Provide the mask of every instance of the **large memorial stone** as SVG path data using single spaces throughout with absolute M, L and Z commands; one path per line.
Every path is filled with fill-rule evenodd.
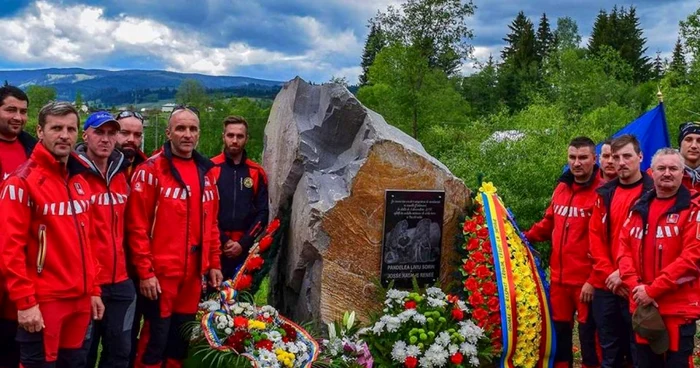
M 268 173 L 271 217 L 278 215 L 283 207 L 291 210 L 291 216 L 286 248 L 281 251 L 278 265 L 271 278 L 272 302 L 277 305 L 282 313 L 300 321 L 321 320 L 328 322 L 338 317 L 346 310 L 356 310 L 361 318 L 377 306 L 375 287 L 380 275 L 385 195 L 386 189 L 413 190 L 440 190 L 445 192 L 440 280 L 445 281 L 454 270 L 455 255 L 454 244 L 459 218 L 468 202 L 469 193 L 464 183 L 453 175 L 445 166 L 427 153 L 419 142 L 384 121 L 381 116 L 366 108 L 344 87 L 336 84 L 311 85 L 297 78 L 286 84 L 276 97 L 265 132 L 263 165 Z

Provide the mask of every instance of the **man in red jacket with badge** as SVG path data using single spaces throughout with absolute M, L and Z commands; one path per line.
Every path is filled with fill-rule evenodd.
M 0 184 L 9 177 L 12 172 L 29 158 L 36 143 L 36 139 L 23 130 L 27 121 L 28 97 L 21 89 L 10 85 L 0 87 Z M 17 329 L 17 311 L 13 303 L 9 300 L 6 290 L 5 282 L 0 273 L 0 368 L 16 368 L 19 363 L 19 354 L 15 337 Z
M 226 279 L 232 278 L 236 270 L 246 257 L 255 239 L 267 226 L 269 210 L 268 203 L 267 178 L 266 173 L 260 165 L 247 158 L 245 147 L 249 137 L 247 121 L 240 116 L 230 116 L 223 121 L 224 129 L 223 135 L 224 152 L 211 160 L 217 165 L 214 170 L 220 195 L 219 223 L 222 251 L 222 268 L 223 274 Z
M 79 116 L 77 111 L 69 102 L 54 102 L 43 107 L 39 113 L 37 130 L 40 140 L 28 161 L 17 169 L 3 184 L 0 196 L 0 223 L 4 224 L 0 236 L 0 265 L 5 276 L 10 297 L 18 309 L 19 330 L 16 338 L 20 346 L 20 362 L 23 367 L 82 367 L 85 363 L 85 351 L 81 349 L 91 317 L 100 320 L 104 311 L 96 278 L 97 261 L 94 257 L 88 233 L 90 226 L 90 195 L 88 183 L 79 175 L 85 168 L 71 152 L 77 137 Z
M 679 152 L 669 147 L 657 151 L 652 160 L 652 170 L 655 188 L 643 196 L 634 206 L 620 234 L 619 265 L 621 278 L 630 292 L 630 310 L 634 312 L 639 368 L 671 367 L 676 368 L 690 367 L 689 360 L 693 352 L 696 327 L 695 321 L 700 317 L 700 285 L 698 281 L 700 257 L 700 209 L 696 192 L 692 192 L 682 185 L 684 167 L 683 158 Z M 668 337 L 658 338 L 659 333 Z M 657 321 L 651 324 L 655 315 Z M 663 323 L 659 323 L 659 314 Z
M 624 362 L 636 363 L 635 346 L 631 326 L 631 320 L 627 298 L 630 291 L 622 282 L 617 265 L 618 241 L 622 227 L 633 204 L 645 193 L 653 188 L 653 180 L 644 172 L 640 170 L 642 154 L 638 140 L 633 135 L 623 135 L 614 139 L 611 146 L 618 173 L 618 178 L 603 185 L 597 190 L 598 195 L 590 222 L 589 235 L 592 256 L 594 261 L 592 283 L 595 288 L 592 305 L 592 309 L 602 349 L 602 368 L 615 368 L 623 366 Z
M 103 347 L 99 367 L 127 367 L 131 350 L 131 334 L 135 305 L 135 292 L 134 285 L 127 275 L 126 258 L 124 245 L 125 212 L 129 189 L 125 173 L 129 163 L 119 150 L 115 150 L 116 138 L 120 125 L 109 112 L 99 111 L 90 115 L 84 125 L 83 142 L 74 149 L 88 170 L 81 175 L 88 183 L 91 194 L 91 224 L 89 233 L 93 249 L 96 253 L 100 268 L 96 278 L 101 287 L 102 299 L 106 309 L 103 321 L 94 322 L 89 341 L 90 350 L 86 366 L 94 368 L 97 361 L 98 349 L 101 339 Z
M 593 297 L 593 287 L 590 282 L 592 263 L 589 254 L 588 226 L 596 196 L 595 192 L 602 180 L 596 163 L 595 144 L 589 137 L 576 137 L 570 143 L 568 149 L 568 162 L 569 168 L 560 178 L 544 217 L 525 234 L 530 241 L 552 241 L 552 253 L 550 259 L 551 281 L 550 295 L 552 307 L 552 317 L 555 326 L 557 352 L 554 360 L 556 368 L 573 367 L 573 348 L 572 335 L 575 312 L 578 320 L 583 362 L 583 367 L 595 367 L 599 365 L 596 353 L 595 328 L 590 326 L 589 314 L 590 304 Z
M 128 241 L 134 264 L 140 280 L 140 292 L 147 300 L 144 310 L 145 320 L 137 350 L 136 367 L 145 367 L 180 367 L 187 355 L 188 339 L 182 335 L 181 327 L 187 322 L 194 321 L 202 291 L 202 276 L 207 273 L 212 287 L 218 287 L 222 280 L 220 263 L 219 232 L 217 223 L 218 207 L 218 196 L 215 178 L 210 170 L 215 165 L 195 151 L 200 134 L 198 113 L 195 108 L 180 106 L 172 111 L 166 132 L 168 139 L 159 154 L 155 155 L 138 167 L 133 177 L 127 212 L 130 223 L 128 230 Z

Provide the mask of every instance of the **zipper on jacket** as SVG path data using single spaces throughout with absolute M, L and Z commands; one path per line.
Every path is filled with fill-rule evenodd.
M 42 224 L 39 227 L 38 236 L 39 244 L 39 248 L 37 258 L 37 274 L 41 276 L 45 263 L 47 248 L 46 250 L 47 245 L 46 232 L 46 225 Z
M 238 190 L 235 188 L 235 184 L 237 180 L 237 171 L 235 167 L 233 168 L 234 172 L 234 181 L 233 190 L 234 188 L 233 208 L 232 221 L 235 221 L 236 217 L 236 216 L 237 198 L 236 200 L 237 195 L 236 195 Z
M 84 289 L 86 294 L 88 293 L 87 286 L 87 273 L 85 257 L 84 242 L 84 222 L 79 222 L 76 213 L 71 192 L 67 180 L 64 179 L 65 186 L 67 190 L 69 200 L 69 204 L 78 234 L 81 254 L 83 268 L 84 284 Z M 82 225 L 82 231 L 80 230 Z
M 663 244 L 659 244 L 658 249 L 658 256 L 657 269 L 655 273 L 654 274 L 654 278 L 662 269 L 663 265 L 662 261 L 663 251 Z
M 113 246 L 113 271 L 112 284 L 114 284 L 116 279 L 117 257 L 117 250 L 115 233 L 116 229 L 116 212 L 114 206 L 114 202 L 110 188 L 110 182 L 106 179 L 106 184 L 108 199 L 110 205 L 112 221 L 112 228 L 110 232 L 111 234 Z
M 186 184 L 183 189 L 186 193 L 186 236 L 185 241 L 186 245 L 185 250 L 185 256 L 184 273 L 185 279 L 187 278 L 188 260 L 191 247 L 191 244 L 189 244 L 189 236 L 190 214 L 190 200 L 191 196 Z
M 568 221 L 571 211 L 571 204 L 575 195 L 573 188 L 572 189 L 572 193 L 569 199 L 568 204 L 566 208 L 566 214 L 564 218 L 564 230 L 562 233 L 561 239 L 559 247 L 560 247 L 559 253 L 560 271 L 560 278 L 559 283 L 563 285 L 563 248 L 568 232 L 569 225 Z

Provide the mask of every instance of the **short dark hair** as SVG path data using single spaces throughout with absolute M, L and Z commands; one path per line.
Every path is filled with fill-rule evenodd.
M 586 147 L 590 148 L 592 152 L 595 152 L 595 146 L 596 146 L 594 142 L 591 138 L 584 136 L 580 136 L 572 139 L 569 144 L 569 147 L 580 148 Z
M 603 145 L 610 145 L 611 147 L 613 140 L 613 138 L 609 138 L 605 140 L 604 140 L 602 144 Z
M 229 116 L 224 119 L 223 124 L 224 130 L 228 125 L 239 124 L 244 125 L 246 129 L 246 135 L 248 132 L 248 123 L 244 118 L 240 116 L 232 115 L 233 116 Z
M 78 111 L 70 102 L 53 101 L 43 106 L 39 113 L 38 120 L 38 125 L 43 129 L 46 123 L 46 118 L 49 116 L 66 116 L 70 114 L 76 115 L 78 127 L 80 126 L 80 116 Z
M 0 87 L 0 107 L 4 104 L 5 99 L 8 97 L 13 97 L 22 101 L 26 101 L 29 105 L 29 99 L 25 92 L 19 88 L 11 85 L 7 85 Z
M 638 140 L 634 135 L 629 134 L 625 134 L 618 137 L 614 138 L 611 144 L 611 150 L 613 153 L 621 149 L 627 145 L 632 144 L 635 152 L 638 154 L 642 152 L 641 151 L 640 144 Z

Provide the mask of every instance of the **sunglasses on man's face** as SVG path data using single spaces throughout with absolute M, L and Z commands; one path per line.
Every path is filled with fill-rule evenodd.
M 115 118 L 118 122 L 118 120 L 130 117 L 134 117 L 138 119 L 143 123 L 144 119 L 142 115 L 140 113 L 132 111 L 121 111 Z
M 199 119 L 199 115 L 200 117 L 199 111 L 196 107 L 187 105 L 177 105 L 172 111 L 170 115 L 172 118 L 172 115 L 176 112 L 180 110 L 188 110 L 195 114 Z

